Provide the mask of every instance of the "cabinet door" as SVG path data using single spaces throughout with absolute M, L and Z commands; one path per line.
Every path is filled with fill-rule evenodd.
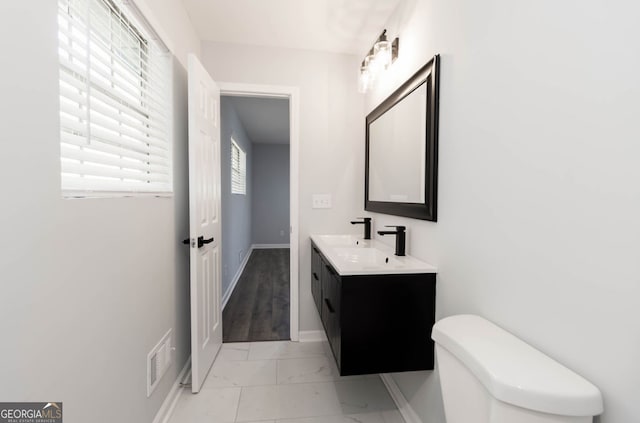
M 318 312 L 321 313 L 322 309 L 322 288 L 321 284 L 322 264 L 322 260 L 319 252 L 317 248 L 312 244 L 311 273 L 311 290 L 313 298 L 317 308 Z
M 331 305 L 331 273 L 330 266 L 323 261 L 322 260 L 321 278 L 320 276 L 321 286 L 321 298 L 320 309 L 321 319 L 324 325 L 328 337 L 330 337 L 329 332 L 330 315 L 333 313 L 333 309 Z
M 331 304 L 334 310 L 332 314 L 332 325 L 331 323 L 332 331 L 331 337 L 332 341 L 331 344 L 339 369 L 341 366 L 341 279 L 335 272 L 331 271 Z
M 340 315 L 340 302 L 341 298 L 340 291 L 340 278 L 330 266 L 326 265 L 323 280 L 323 310 L 322 317 L 329 342 L 335 357 L 338 366 L 340 369 L 341 361 L 341 338 Z

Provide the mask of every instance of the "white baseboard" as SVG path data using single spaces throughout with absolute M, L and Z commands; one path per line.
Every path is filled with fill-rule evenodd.
M 290 243 L 285 243 L 287 244 L 254 244 L 252 245 L 252 249 L 271 249 L 286 248 L 290 248 Z
M 403 418 L 406 423 L 422 423 L 421 419 L 418 416 L 400 390 L 398 386 L 390 374 L 380 374 L 380 377 Z
M 231 282 L 229 286 L 223 296 L 222 301 L 222 309 L 224 309 L 232 294 L 244 270 L 252 251 L 254 247 L 252 245 L 248 250 Z
M 167 395 L 153 421 L 153 423 L 167 423 L 169 420 L 174 410 L 182 391 L 180 385 L 184 380 L 191 367 L 191 359 L 190 356 L 183 368 L 177 377 L 171 389 Z
M 312 330 L 310 331 L 299 331 L 299 342 L 319 342 L 328 340 L 324 331 L 325 330 Z

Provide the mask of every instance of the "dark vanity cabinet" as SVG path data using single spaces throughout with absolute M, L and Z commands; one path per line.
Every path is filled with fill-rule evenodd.
M 431 339 L 431 329 L 435 321 L 435 273 L 374 275 L 358 275 L 342 276 L 337 273 L 316 245 L 312 243 L 312 271 L 311 288 L 313 297 L 341 375 L 371 374 L 420 370 L 430 370 L 434 368 L 434 345 Z

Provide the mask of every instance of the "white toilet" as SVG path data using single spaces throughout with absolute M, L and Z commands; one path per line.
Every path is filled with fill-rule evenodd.
M 583 378 L 494 324 L 478 316 L 470 315 L 459 315 L 442 319 L 433 326 L 432 337 L 436 344 L 436 353 L 446 418 L 447 423 L 591 423 L 594 416 L 601 414 L 603 410 L 602 396 L 598 388 Z

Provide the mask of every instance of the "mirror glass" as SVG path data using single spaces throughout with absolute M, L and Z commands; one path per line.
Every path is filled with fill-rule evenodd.
M 426 84 L 423 83 L 401 101 L 370 124 L 369 131 L 369 199 L 373 201 L 420 203 L 425 203 L 425 173 L 426 155 L 425 151 L 426 127 Z
M 382 213 L 433 221 L 437 221 L 437 164 L 439 56 L 436 55 L 378 106 L 366 116 L 365 180 L 365 210 Z

